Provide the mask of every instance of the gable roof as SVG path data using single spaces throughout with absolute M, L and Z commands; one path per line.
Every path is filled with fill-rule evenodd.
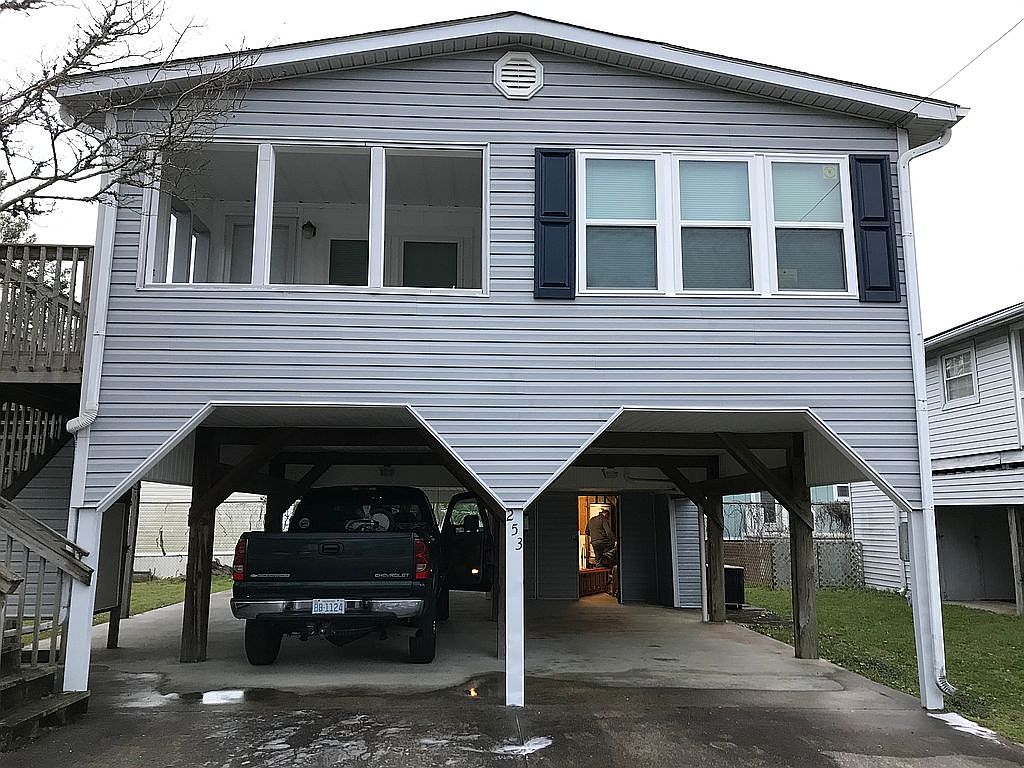
M 964 323 L 929 337 L 925 339 L 925 349 L 929 352 L 969 338 L 990 330 L 1024 321 L 1024 302 L 1022 302 L 996 311 Z
M 952 103 L 733 58 L 591 29 L 517 12 L 503 13 L 267 48 L 249 53 L 254 59 L 249 69 L 256 79 L 276 79 L 484 49 L 515 46 L 548 51 L 614 66 L 830 111 L 835 111 L 908 128 L 912 147 L 937 137 L 966 114 L 966 109 Z M 153 65 L 109 69 L 79 75 L 58 90 L 57 97 L 70 111 L 100 95 L 126 91 L 179 88 L 191 81 L 237 64 L 238 52 L 189 58 Z

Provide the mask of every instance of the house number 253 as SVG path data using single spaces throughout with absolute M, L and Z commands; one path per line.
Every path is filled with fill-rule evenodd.
M 509 536 L 513 543 L 514 549 L 518 551 L 523 549 L 523 540 L 520 531 L 520 524 L 515 518 L 515 512 L 511 510 L 507 512 L 506 520 L 508 524 L 507 528 Z

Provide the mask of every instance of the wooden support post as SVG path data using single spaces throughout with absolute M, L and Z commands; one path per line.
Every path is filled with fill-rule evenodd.
M 179 660 L 184 663 L 205 661 L 206 657 L 212 571 L 214 518 L 216 507 L 203 506 L 200 501 L 208 495 L 212 484 L 211 468 L 219 462 L 219 445 L 207 429 L 199 428 L 196 433 L 194 451 L 192 493 L 193 504 L 189 513 L 189 535 L 185 582 L 185 595 Z
M 1015 589 L 1016 615 L 1024 617 L 1024 518 L 1021 508 L 1010 506 L 1008 510 L 1008 516 L 1013 575 Z
M 798 508 L 789 512 L 792 585 L 792 596 L 795 656 L 799 659 L 818 659 L 818 629 L 816 599 L 817 578 L 813 520 L 809 489 L 805 479 L 805 458 L 802 432 L 794 435 L 794 445 L 791 455 L 791 462 L 793 477 L 793 495 Z
M 706 510 L 707 526 L 707 544 L 706 549 L 708 580 L 708 610 L 709 622 L 722 623 L 726 621 L 724 533 L 724 508 L 722 496 L 709 497 Z
M 787 451 L 790 479 L 789 483 L 783 482 L 778 472 L 769 468 L 758 458 L 740 435 L 719 433 L 715 436 L 742 467 L 757 479 L 768 492 L 782 503 L 789 513 L 794 634 L 795 655 L 799 658 L 818 658 L 818 635 L 816 601 L 816 559 L 813 535 L 814 525 L 809 488 L 806 481 L 804 438 L 803 433 L 793 433 L 791 446 Z
M 119 641 L 119 629 L 121 617 L 121 607 L 117 606 L 109 612 L 107 639 L 106 644 L 107 649 L 117 649 Z
M 134 563 L 137 541 L 141 495 L 141 483 L 137 483 L 132 489 L 129 494 L 127 522 L 125 561 L 123 575 L 121 609 L 120 618 L 126 618 L 130 617 L 130 607 L 133 581 Z

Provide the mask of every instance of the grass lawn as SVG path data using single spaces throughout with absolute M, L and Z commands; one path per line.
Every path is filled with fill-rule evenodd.
M 130 615 L 135 615 L 183 601 L 184 597 L 184 578 L 166 578 L 132 583 Z M 214 593 L 230 589 L 232 585 L 232 578 L 229 576 L 213 575 L 210 592 Z M 109 613 L 96 615 L 94 620 L 95 624 L 107 623 Z
M 1018 742 L 1024 741 L 1024 619 L 952 605 L 943 605 L 943 611 L 948 677 L 958 690 L 954 696 L 946 697 L 946 706 Z M 911 607 L 903 596 L 869 589 L 857 590 L 821 590 L 817 593 L 819 624 L 819 649 L 822 657 L 875 681 L 915 695 L 919 694 Z M 791 619 L 791 597 L 789 591 L 747 587 L 746 601 Z M 792 628 L 751 625 L 753 629 L 792 644 Z

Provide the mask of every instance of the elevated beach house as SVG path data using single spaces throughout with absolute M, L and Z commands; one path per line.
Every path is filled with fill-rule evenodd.
M 525 599 L 577 599 L 593 569 L 583 534 L 593 509 L 610 506 L 620 549 L 620 600 L 702 610 L 708 621 L 724 621 L 723 495 L 765 492 L 790 512 L 797 656 L 818 655 L 810 487 L 866 481 L 907 515 L 922 702 L 940 708 L 945 682 L 925 387 L 908 169 L 911 158 L 942 146 L 965 111 L 953 104 L 511 13 L 272 48 L 254 54 L 239 102 L 192 151 L 167 157 L 153 185 L 126 189 L 100 211 L 79 399 L 69 420 L 75 448 L 61 465 L 70 502 L 46 518 L 77 548 L 66 551 L 93 576 L 63 578 L 54 616 L 67 619 L 63 684 L 68 692 L 88 689 L 91 623 L 103 574 L 122 572 L 131 489 L 143 480 L 192 486 L 182 661 L 204 660 L 214 509 L 232 490 L 267 494 L 267 528 L 310 486 L 357 483 L 472 491 L 503 531 L 497 634 L 510 706 L 525 703 Z M 83 75 L 58 93 L 72 114 L 130 96 L 131 112 L 114 110 L 97 130 L 124 131 L 160 114 L 148 108 L 237 57 L 215 56 Z

